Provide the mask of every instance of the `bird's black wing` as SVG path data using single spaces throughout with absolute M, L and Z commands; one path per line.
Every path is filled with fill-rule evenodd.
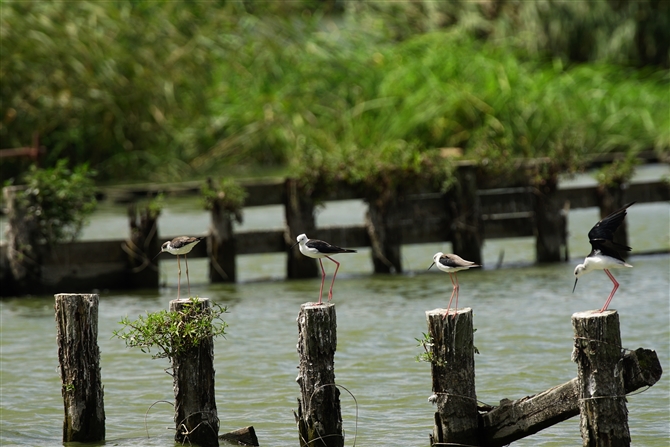
M 305 244 L 307 247 L 317 249 L 321 253 L 327 254 L 346 253 L 355 253 L 355 250 L 345 249 L 328 243 L 324 241 L 313 239 L 309 239 Z
M 620 209 L 607 216 L 600 221 L 592 228 L 588 234 L 589 240 L 594 250 L 599 250 L 608 255 L 619 258 L 618 250 L 631 251 L 631 247 L 616 243 L 613 240 L 614 233 L 622 223 L 627 213 L 626 210 L 636 202 L 631 202 Z

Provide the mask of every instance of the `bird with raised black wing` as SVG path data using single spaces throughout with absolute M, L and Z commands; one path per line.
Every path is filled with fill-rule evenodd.
M 445 313 L 443 319 L 448 315 L 453 298 L 456 296 L 455 308 L 455 312 L 452 318 L 455 318 L 458 308 L 458 299 L 460 287 L 456 273 L 462 270 L 466 270 L 475 267 L 482 267 L 474 262 L 465 260 L 455 254 L 446 254 L 439 252 L 433 256 L 433 263 L 429 266 L 428 271 L 434 265 L 436 265 L 438 269 L 449 274 L 453 287 L 451 297 Z
M 573 294 L 576 287 L 578 279 L 582 276 L 594 270 L 603 270 L 611 280 L 614 286 L 607 299 L 604 305 L 599 312 L 604 312 L 608 307 L 613 297 L 619 286 L 619 284 L 611 273 L 609 269 L 620 268 L 632 268 L 633 266 L 625 262 L 619 251 L 632 251 L 630 247 L 614 242 L 614 233 L 622 223 L 627 213 L 627 209 L 636 202 L 632 202 L 619 209 L 601 220 L 589 231 L 588 236 L 592 249 L 589 255 L 585 258 L 584 263 L 577 265 L 574 272 L 576 278 L 573 288 Z
M 162 244 L 161 250 L 154 258 L 158 257 L 161 253 L 166 252 L 177 256 L 178 266 L 178 300 L 180 295 L 180 282 L 181 272 L 179 256 L 183 254 L 186 264 L 186 272 L 188 287 L 189 298 L 190 296 L 190 281 L 188 273 L 188 265 L 186 256 L 193 248 L 196 245 L 206 237 L 201 237 L 179 236 Z
M 356 250 L 342 248 L 321 240 L 315 239 L 308 239 L 304 233 L 296 237 L 297 241 L 291 248 L 291 249 L 297 245 L 299 245 L 300 252 L 307 257 L 318 259 L 322 270 L 322 279 L 318 304 L 322 304 L 322 293 L 325 280 L 325 271 L 321 259 L 326 258 L 330 260 L 336 264 L 336 268 L 333 277 L 328 295 L 328 301 L 331 301 L 333 293 L 333 287 L 336 275 L 340 265 L 341 264 L 330 256 L 342 253 L 356 253 Z

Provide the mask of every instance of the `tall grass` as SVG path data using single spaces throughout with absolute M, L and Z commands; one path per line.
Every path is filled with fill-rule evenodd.
M 584 13 L 584 5 L 539 0 L 535 2 L 490 2 L 486 5 L 469 2 L 348 2 L 342 15 L 323 15 L 316 2 L 282 4 L 246 3 L 160 3 L 148 2 L 3 3 L 2 26 L 1 94 L 3 119 L 0 131 L 3 147 L 22 146 L 36 129 L 49 149 L 46 165 L 65 155 L 75 162 L 89 161 L 103 179 L 180 180 L 225 172 L 239 174 L 245 166 L 289 166 L 313 185 L 338 176 L 352 183 L 392 187 L 424 177 L 443 185 L 450 183 L 451 161 L 440 162 L 439 148 L 454 147 L 501 175 L 513 171 L 516 157 L 550 157 L 561 170 L 579 169 L 588 154 L 616 150 L 633 151 L 652 148 L 665 153 L 670 147 L 667 70 L 629 68 L 630 56 L 608 58 L 634 46 L 631 18 L 603 0 Z M 587 57 L 600 62 L 575 65 L 566 42 L 582 37 L 589 23 L 597 23 Z M 5 178 L 16 174 L 16 166 L 4 162 L 0 174 Z M 580 15 L 585 25 L 570 27 L 568 18 Z M 651 3 L 639 2 L 637 11 L 648 11 Z M 611 40 L 603 34 L 618 29 Z M 327 3 L 337 11 L 337 2 Z M 626 62 L 616 66 L 606 61 Z

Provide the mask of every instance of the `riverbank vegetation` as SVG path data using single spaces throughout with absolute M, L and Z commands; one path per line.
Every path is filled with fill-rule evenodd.
M 603 0 L 592 2 L 513 1 L 467 2 L 229 2 L 159 3 L 141 0 L 133 2 L 4 2 L 1 20 L 3 58 L 0 63 L 2 112 L 0 135 L 3 147 L 26 146 L 36 130 L 47 150 L 43 164 L 49 166 L 66 157 L 73 164 L 88 162 L 102 181 L 174 181 L 224 175 L 245 175 L 267 167 L 298 175 L 309 185 L 328 183 L 333 177 L 372 188 L 391 188 L 423 177 L 448 188 L 454 154 L 473 161 L 497 177 L 518 171 L 518 159 L 546 157 L 553 173 L 579 170 L 593 154 L 650 150 L 666 155 L 670 149 L 669 80 L 670 15 L 667 4 L 649 0 L 629 4 Z M 25 168 L 25 161 L 3 161 L 0 174 L 5 181 Z

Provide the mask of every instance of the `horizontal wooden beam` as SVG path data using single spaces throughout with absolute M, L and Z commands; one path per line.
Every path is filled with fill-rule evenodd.
M 578 401 L 579 396 L 577 378 L 535 395 L 526 397 L 513 401 L 505 399 L 501 401 L 500 406 L 496 407 L 489 411 L 484 412 L 481 416 L 482 445 L 486 447 L 501 447 L 575 416 L 579 414 Z M 652 386 L 659 380 L 662 374 L 662 369 L 656 351 L 640 348 L 635 351 L 628 351 L 623 358 L 624 365 L 623 369 L 624 387 L 627 394 L 644 387 Z

